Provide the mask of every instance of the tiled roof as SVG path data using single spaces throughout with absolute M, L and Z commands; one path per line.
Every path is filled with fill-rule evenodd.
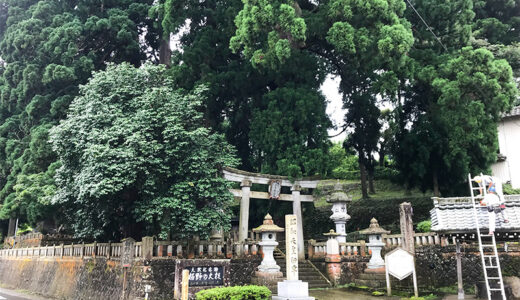
M 520 116 L 520 106 L 517 106 L 515 107 L 509 112 L 505 114 L 504 113 L 504 118 L 518 116 Z
M 434 207 L 430 212 L 432 223 L 432 231 L 447 233 L 458 233 L 475 232 L 476 228 L 474 220 L 473 209 L 470 197 L 446 198 L 439 198 L 433 197 Z M 496 219 L 496 232 L 520 232 L 520 195 L 510 195 L 505 197 L 505 202 L 506 206 L 505 213 L 509 223 L 504 223 L 499 213 Z M 487 208 L 478 206 L 477 211 L 480 228 L 488 229 L 488 221 L 489 223 Z

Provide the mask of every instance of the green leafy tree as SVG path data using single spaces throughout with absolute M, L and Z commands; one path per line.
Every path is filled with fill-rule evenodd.
M 56 172 L 57 191 L 53 201 L 64 207 L 67 217 L 77 236 L 116 239 L 125 236 L 138 237 L 142 234 L 160 234 L 164 239 L 171 234 L 187 236 L 197 234 L 205 236 L 214 228 L 228 227 L 230 220 L 229 206 L 234 198 L 228 191 L 228 183 L 220 176 L 219 167 L 225 165 L 234 166 L 236 161 L 233 155 L 234 151 L 225 141 L 224 136 L 213 133 L 204 126 L 203 116 L 200 110 L 204 90 L 199 88 L 190 93 L 175 89 L 164 68 L 148 65 L 137 69 L 123 62 L 120 66 L 110 65 L 105 72 L 97 72 L 87 84 L 81 87 L 79 96 L 72 102 L 67 118 L 51 131 L 51 141 L 62 165 Z
M 48 142 L 48 130 L 64 117 L 68 106 L 78 91 L 79 84 L 85 83 L 93 71 L 105 68 L 107 62 L 130 62 L 135 65 L 139 65 L 153 44 L 152 32 L 140 41 L 140 36 L 145 36 L 151 21 L 148 17 L 148 11 L 153 1 L 149 0 L 86 1 L 82 0 L 67 1 L 49 0 L 1 0 L 0 5 L 0 55 L 2 62 L 0 69 L 0 201 L 3 205 L 0 210 L 0 218 L 19 217 L 35 222 L 50 217 L 55 210 L 47 199 L 55 187 L 53 178 L 56 158 Z
M 440 4 L 435 1 L 418 1 L 413 3 L 420 15 L 429 16 L 427 20 L 439 40 L 425 27 L 414 11 L 408 10 L 407 17 L 415 28 L 414 35 L 416 42 L 410 52 L 410 67 L 397 74 L 392 88 L 387 88 L 395 92 L 397 101 L 396 115 L 398 127 L 394 152 L 401 175 L 408 186 L 419 186 L 425 189 L 432 188 L 435 195 L 440 195 L 441 191 L 454 194 L 468 172 L 485 171 L 494 160 L 496 149 L 496 123 L 501 113 L 507 110 L 514 101 L 516 92 L 509 65 L 503 60 L 496 60 L 489 51 L 464 48 L 471 42 L 471 31 L 475 14 L 472 0 L 459 0 Z
M 226 134 L 228 141 L 236 147 L 241 161 L 241 169 L 296 176 L 304 175 L 325 174 L 327 171 L 322 162 L 326 160 L 327 150 L 329 146 L 327 132 L 330 122 L 325 112 L 326 101 L 318 90 L 325 77 L 325 72 L 322 62 L 312 55 L 306 54 L 293 55 L 282 60 L 278 60 L 277 68 L 254 68 L 248 58 L 238 53 L 233 53 L 229 47 L 229 40 L 235 33 L 235 17 L 243 6 L 243 2 L 236 0 L 203 3 L 173 0 L 166 0 L 165 5 L 165 16 L 162 23 L 164 28 L 179 36 L 181 51 L 176 51 L 173 56 L 172 74 L 180 86 L 190 89 L 199 84 L 208 86 L 208 96 L 205 100 L 205 118 L 208 126 Z

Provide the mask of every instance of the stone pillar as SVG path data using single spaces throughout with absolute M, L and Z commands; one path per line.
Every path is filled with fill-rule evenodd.
M 293 209 L 293 214 L 296 215 L 297 223 L 297 233 L 298 255 L 298 260 L 305 260 L 304 238 L 303 233 L 303 221 L 302 216 L 301 201 L 300 196 L 301 186 L 297 184 L 294 184 L 291 189 L 292 193 Z
M 154 248 L 153 241 L 153 237 L 149 237 L 147 236 L 142 238 L 142 246 L 141 244 L 142 250 L 142 255 L 144 258 L 149 260 L 152 259 L 153 255 L 153 246 Z
M 405 202 L 400 204 L 399 208 L 400 214 L 400 226 L 402 237 L 402 247 L 406 250 L 413 254 L 415 253 L 415 249 L 414 236 L 412 216 L 413 214 L 411 203 Z
M 278 295 L 273 295 L 272 300 L 314 300 L 314 297 L 309 297 L 308 284 L 309 283 L 298 280 L 298 266 L 297 227 L 297 217 L 294 215 L 286 215 L 285 222 L 286 220 L 286 257 L 287 279 L 282 282 L 278 282 Z
M 241 184 L 242 190 L 242 197 L 240 203 L 240 208 L 239 231 L 239 236 L 238 241 L 241 242 L 247 240 L 248 230 L 249 211 L 250 199 L 250 188 L 253 183 L 249 180 L 243 180 Z
M 339 253 L 339 243 L 334 235 L 330 235 L 327 244 L 327 252 L 325 260 L 327 264 L 327 274 L 329 278 L 333 283 L 334 285 L 338 285 L 341 275 L 341 257 Z

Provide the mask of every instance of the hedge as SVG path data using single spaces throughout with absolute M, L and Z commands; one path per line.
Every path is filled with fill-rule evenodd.
M 412 204 L 413 212 L 413 220 L 415 224 L 430 218 L 430 211 L 433 207 L 433 202 L 430 196 L 425 197 L 407 197 L 383 199 L 372 198 L 353 201 L 348 207 L 348 214 L 352 217 L 347 223 L 347 232 L 355 231 L 366 228 L 370 225 L 370 221 L 372 217 L 376 218 L 381 226 L 388 230 L 392 230 L 394 234 L 399 231 L 399 204 L 403 202 L 409 202 Z
M 250 285 L 248 286 L 242 286 L 226 287 L 209 289 L 200 291 L 201 292 L 196 293 L 196 299 L 199 300 L 266 300 L 270 299 L 271 295 L 271 291 L 265 286 L 260 286 Z

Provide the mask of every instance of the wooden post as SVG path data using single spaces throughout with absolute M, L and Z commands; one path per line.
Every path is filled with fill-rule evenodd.
M 413 227 L 413 223 L 412 219 L 413 211 L 411 204 L 409 202 L 405 202 L 400 204 L 399 210 L 400 212 L 400 226 L 402 237 L 402 248 L 408 251 L 413 254 L 415 253 L 414 234 Z
M 414 259 L 414 263 L 413 276 L 414 292 L 415 297 L 417 298 L 419 297 L 418 290 L 417 279 L 416 274 L 415 261 L 415 257 Z
M 457 238 L 456 243 L 456 251 L 457 269 L 458 289 L 458 298 L 456 299 L 464 299 L 464 293 L 462 275 L 461 256 L 462 256 L 461 251 L 460 242 Z
M 123 283 L 121 299 L 124 300 L 126 296 L 126 289 L 127 273 L 127 267 L 123 267 Z
M 182 274 L 181 293 L 181 300 L 188 300 L 189 280 L 189 270 L 183 270 Z

